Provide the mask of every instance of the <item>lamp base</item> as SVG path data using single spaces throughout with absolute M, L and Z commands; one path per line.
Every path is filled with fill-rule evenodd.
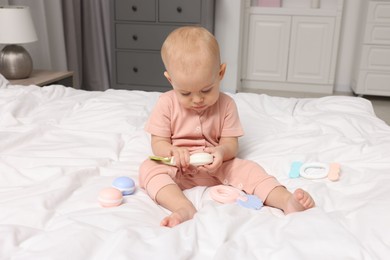
M 29 77 L 31 74 L 33 66 L 32 58 L 23 46 L 17 45 L 6 45 L 0 53 L 0 72 L 5 78 L 10 79 L 21 79 Z

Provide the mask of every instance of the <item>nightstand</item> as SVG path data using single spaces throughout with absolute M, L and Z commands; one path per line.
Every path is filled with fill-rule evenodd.
M 71 87 L 73 87 L 73 72 L 71 71 L 58 71 L 38 70 L 34 70 L 30 76 L 31 77 L 25 78 L 27 79 L 9 80 L 9 82 L 13 85 L 34 85 L 43 86 L 57 84 L 66 86 Z

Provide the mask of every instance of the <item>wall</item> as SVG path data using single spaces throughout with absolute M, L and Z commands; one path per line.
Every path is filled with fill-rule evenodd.
M 340 37 L 339 53 L 338 57 L 338 61 L 336 74 L 335 91 L 344 92 L 352 92 L 351 86 L 352 76 L 352 71 L 355 62 L 354 55 L 357 44 L 356 44 L 358 36 L 360 32 L 359 30 L 363 30 L 364 27 L 359 26 L 359 16 L 361 12 L 362 1 L 369 1 L 367 0 L 344 0 L 344 8 L 342 26 Z
M 220 46 L 222 63 L 223 62 L 227 64 L 227 70 L 225 74 L 225 77 L 221 84 L 221 90 L 233 93 L 235 92 L 240 81 L 240 74 L 241 50 L 240 42 L 241 36 L 241 13 L 243 9 L 243 1 L 239 0 L 215 0 L 215 34 Z
M 220 44 L 221 50 L 221 55 L 224 62 L 228 63 L 228 70 L 222 85 L 222 90 L 230 92 L 235 92 L 240 81 L 240 57 L 241 19 L 244 3 L 244 1 L 230 0 L 216 0 L 215 34 Z M 344 0 L 344 6 L 342 26 L 341 30 L 337 66 L 334 92 L 347 92 L 351 93 L 351 81 L 354 58 L 355 44 L 359 28 L 358 27 L 359 15 L 362 1 L 368 0 Z M 284 5 L 307 5 L 308 0 L 284 0 Z M 325 2 L 330 0 L 321 0 Z

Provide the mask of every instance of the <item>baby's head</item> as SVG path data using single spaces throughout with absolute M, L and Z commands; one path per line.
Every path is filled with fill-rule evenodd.
M 162 47 L 161 54 L 166 70 L 164 74 L 171 84 L 178 97 L 180 102 L 184 107 L 200 111 L 204 110 L 214 104 L 218 100 L 220 82 L 224 75 L 226 69 L 226 65 L 220 63 L 220 55 L 218 43 L 213 35 L 204 28 L 188 26 L 179 28 L 170 33 Z

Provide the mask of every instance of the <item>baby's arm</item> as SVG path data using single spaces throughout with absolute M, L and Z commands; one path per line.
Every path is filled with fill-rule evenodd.
M 226 161 L 232 159 L 237 155 L 238 151 L 238 138 L 236 137 L 221 137 L 220 141 L 218 146 L 214 147 L 221 153 L 223 161 Z
M 167 137 L 162 137 L 154 135 L 152 135 L 151 142 L 152 150 L 154 154 L 155 155 L 165 157 L 169 157 L 174 156 L 175 158 L 175 162 L 177 167 L 182 169 L 183 170 L 184 170 L 189 167 L 190 155 L 190 154 L 187 148 L 173 146 L 171 142 L 171 139 Z
M 204 151 L 212 154 L 214 158 L 214 160 L 212 164 L 203 166 L 207 171 L 211 173 L 216 171 L 222 164 L 225 161 L 232 159 L 237 155 L 239 146 L 238 143 L 238 138 L 236 137 L 222 137 L 220 140 L 219 145 L 214 147 L 208 147 L 204 149 Z

